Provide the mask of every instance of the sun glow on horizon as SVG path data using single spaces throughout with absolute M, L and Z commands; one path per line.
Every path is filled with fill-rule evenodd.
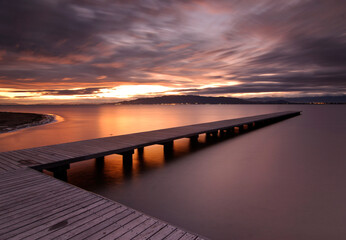
M 4 88 L 0 89 L 0 96 L 9 99 L 22 99 L 42 101 L 47 100 L 64 100 L 93 99 L 107 98 L 112 99 L 124 99 L 133 97 L 137 96 L 146 95 L 165 94 L 176 90 L 175 88 L 158 85 L 121 85 L 116 87 L 110 88 L 101 88 L 92 93 L 84 94 L 58 94 L 54 92 L 50 92 L 46 90 L 37 90 L 32 89 L 28 90 L 23 90 Z M 67 91 L 74 91 L 83 90 L 82 88 L 72 88 Z
M 110 97 L 121 98 L 128 98 L 133 97 L 137 95 L 142 95 L 146 94 L 148 95 L 158 93 L 163 93 L 174 89 L 169 87 L 158 85 L 122 85 L 117 87 L 109 89 L 100 89 L 100 91 L 96 94 L 98 97 L 102 97 L 106 98 Z

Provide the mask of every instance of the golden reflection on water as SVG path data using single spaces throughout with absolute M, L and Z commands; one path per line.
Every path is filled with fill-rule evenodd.
M 70 183 L 89 190 L 93 190 L 95 188 L 99 188 L 99 184 L 111 185 L 115 185 L 123 183 L 127 179 L 131 178 L 135 179 L 140 174 L 149 170 L 162 167 L 165 163 L 165 157 L 163 151 L 163 147 L 159 145 L 152 145 L 144 148 L 143 154 L 139 154 L 137 150 L 133 155 L 133 163 L 131 168 L 124 166 L 121 155 L 115 154 L 106 156 L 103 162 L 98 162 L 94 159 L 71 164 L 70 168 L 68 171 L 68 178 Z
M 115 106 L 108 105 L 102 106 L 18 106 L 8 107 L 0 106 L 0 111 L 28 112 L 48 114 L 49 113 L 57 115 L 58 122 L 53 124 L 49 124 L 0 135 L 0 152 L 68 142 L 133 133 L 173 127 L 214 121 L 254 115 L 261 113 L 267 113 L 271 110 L 265 110 L 259 111 L 258 106 L 254 107 L 240 108 L 236 106 L 220 106 L 208 105 L 202 106 L 198 105 L 194 106 L 184 105 L 171 106 L 151 105 Z
M 174 146 L 172 154 L 165 154 L 161 145 L 153 145 L 145 147 L 142 154 L 135 150 L 133 157 L 133 162 L 131 167 L 125 166 L 123 165 L 122 156 L 117 154 L 110 155 L 106 156 L 103 162 L 99 162 L 94 159 L 79 162 L 71 164 L 68 173 L 68 182 L 88 190 L 98 189 L 103 185 L 116 185 L 124 183 L 125 180 L 130 179 L 135 179 L 140 175 L 152 170 L 160 168 L 175 161 L 180 157 L 185 155 L 192 151 L 197 150 L 196 147 L 191 144 L 189 139 L 185 138 L 186 139 L 179 139 L 174 141 Z M 199 146 L 206 144 L 206 138 L 204 133 L 199 138 Z
M 176 113 L 173 108 L 172 111 L 167 111 L 163 112 L 161 108 L 157 107 L 149 108 L 149 109 L 145 107 L 141 108 L 136 106 L 120 107 L 114 107 L 110 110 L 109 108 L 100 108 L 97 119 L 97 127 L 99 131 L 99 135 L 104 136 L 119 135 L 153 130 L 178 126 L 187 125 L 182 118 L 177 117 Z

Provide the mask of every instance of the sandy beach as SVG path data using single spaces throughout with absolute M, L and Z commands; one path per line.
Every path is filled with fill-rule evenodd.
M 4 133 L 21 129 L 45 124 L 55 121 L 55 119 L 54 115 L 42 114 L 30 113 L 8 112 L 0 112 L 0 133 Z

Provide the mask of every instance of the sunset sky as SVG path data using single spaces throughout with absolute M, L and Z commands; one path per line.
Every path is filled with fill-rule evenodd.
M 71 0 L 5 0 L 0 2 L 0 103 L 34 103 L 109 102 L 138 97 L 172 94 L 189 94 L 209 96 L 254 97 L 277 97 L 329 95 L 346 94 L 346 0 L 187 0 Z

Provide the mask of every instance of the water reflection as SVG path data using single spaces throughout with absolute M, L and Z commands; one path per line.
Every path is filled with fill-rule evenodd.
M 212 137 L 208 137 L 208 134 L 199 134 L 198 141 L 187 138 L 174 140 L 173 151 L 164 152 L 164 145 L 155 145 L 147 146 L 141 150 L 135 149 L 133 156 L 132 164 L 125 164 L 121 155 L 115 154 L 106 156 L 102 159 L 95 159 L 74 163 L 72 163 L 68 172 L 68 182 L 90 191 L 99 190 L 99 187 L 108 185 L 115 186 L 122 184 L 126 181 L 130 181 L 134 180 L 139 176 L 147 173 L 153 170 L 161 168 L 165 165 L 173 163 L 177 161 L 181 158 L 187 155 L 218 143 L 218 142 L 232 139 L 240 134 L 224 133 L 220 133 L 217 135 Z
M 62 117 L 64 121 L 55 124 L 51 124 L 0 135 L 0 152 L 32 147 L 76 141 L 102 137 L 106 137 L 173 127 L 214 121 L 268 113 L 283 110 L 275 106 L 268 107 L 250 106 L 250 105 L 245 108 L 234 105 L 223 106 L 207 105 L 198 105 L 194 106 L 188 105 L 164 106 L 159 105 L 121 106 L 107 106 L 0 106 L 0 111 L 28 112 L 37 113 L 52 113 Z
M 346 165 L 345 157 L 346 109 L 343 105 L 316 106 L 304 105 L 214 105 L 180 106 L 144 106 L 42 107 L 0 107 L 0 110 L 15 110 L 25 112 L 52 112 L 65 118 L 64 122 L 17 132 L 9 137 L 0 136 L 0 151 L 95 138 L 157 129 L 289 110 L 304 110 L 302 115 L 267 127 L 231 138 L 220 136 L 217 140 L 200 135 L 198 146 L 192 147 L 188 139 L 175 140 L 173 158 L 164 157 L 163 146 L 157 145 L 145 147 L 142 158 L 135 150 L 132 172 L 123 172 L 122 157 L 118 155 L 107 156 L 103 164 L 91 160 L 72 164 L 69 174 L 70 181 L 77 185 L 190 231 L 197 232 L 211 239 L 322 239 L 343 240 L 346 235 L 345 223 L 346 211 L 345 173 Z M 120 115 L 124 116 L 122 121 L 110 121 Z

